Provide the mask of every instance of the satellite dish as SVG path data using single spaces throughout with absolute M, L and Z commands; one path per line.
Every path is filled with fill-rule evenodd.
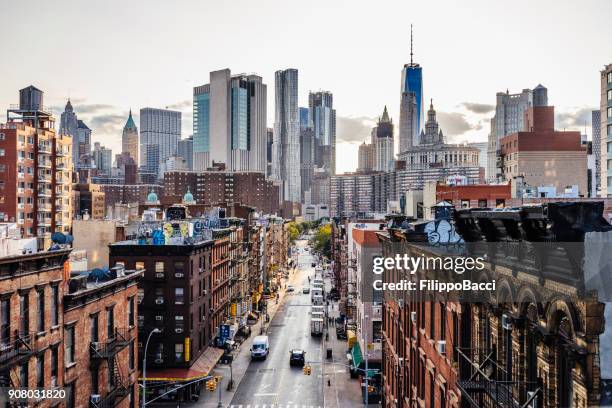
M 67 234 L 65 237 L 66 241 L 66 243 L 70 244 L 73 243 L 74 239 L 74 238 L 71 234 Z
M 63 234 L 59 232 L 56 232 L 52 234 L 51 239 L 53 243 L 60 244 L 65 244 L 66 242 L 66 236 Z

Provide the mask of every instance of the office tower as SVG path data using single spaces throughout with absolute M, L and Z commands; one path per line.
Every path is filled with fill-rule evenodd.
M 389 117 L 386 105 L 384 111 L 377 124 L 375 136 L 373 141 L 375 152 L 375 170 L 385 172 L 394 170 L 394 148 L 393 125 L 392 121 Z
M 331 92 L 323 91 L 309 93 L 309 124 L 313 129 L 315 140 L 315 162 L 318 167 L 324 168 L 331 174 L 335 174 L 335 159 L 336 137 L 336 113 L 333 107 L 333 96 Z
M 267 178 L 271 177 L 272 173 L 272 163 L 273 153 L 274 133 L 272 128 L 267 128 L 266 133 L 266 158 L 267 162 L 266 167 L 266 176 Z
M 300 128 L 300 172 L 301 184 L 302 202 L 309 203 L 305 201 L 305 193 L 310 191 L 314 169 L 314 164 L 316 144 L 313 129 L 309 127 Z
M 73 163 L 75 166 L 75 168 L 89 167 L 91 151 L 91 137 L 92 131 L 82 120 L 78 120 L 77 123 L 76 135 L 73 136 L 73 157 L 77 157 L 78 161 Z M 76 150 L 76 155 L 74 154 L 74 150 Z
M 51 232 L 70 232 L 72 217 L 72 138 L 69 134 L 56 134 L 54 127 L 54 117 L 44 109 L 43 92 L 32 85 L 20 90 L 20 103 L 18 108 L 12 108 L 7 111 L 7 123 L 0 126 L 0 184 L 3 190 L 0 202 L 0 220 L 15 222 L 20 226 L 23 237 L 37 237 L 39 249 L 48 248 Z
M 424 123 L 423 83 L 422 76 L 422 67 L 413 61 L 413 48 L 412 25 L 411 26 L 410 53 L 410 63 L 404 65 L 401 78 L 400 114 L 399 133 L 399 153 L 403 152 L 407 150 L 418 143 L 417 139 Z
M 364 141 L 358 148 L 358 163 L 357 172 L 371 172 L 374 168 L 374 147 L 372 144 L 368 144 Z
M 122 136 L 122 153 L 128 154 L 134 161 L 137 166 L 139 162 L 139 138 L 138 129 L 133 119 L 131 109 L 129 110 L 129 116 L 125 125 L 123 129 Z
M 186 162 L 188 170 L 193 170 L 193 135 L 185 139 L 179 140 L 177 150 L 177 156 L 182 157 Z
M 500 149 L 498 145 L 501 138 L 507 135 L 515 133 L 524 129 L 524 115 L 526 110 L 533 105 L 534 97 L 532 89 L 523 89 L 521 93 L 513 94 L 509 94 L 509 91 L 496 93 L 496 105 L 494 117 L 491 120 L 491 131 L 489 135 L 488 142 L 487 167 L 485 173 L 488 181 L 499 181 L 502 172 L 499 166 L 498 154 Z M 536 88 L 538 91 L 538 103 L 547 103 L 546 89 L 540 85 Z
M 600 165 L 601 177 L 600 175 L 601 191 L 601 197 L 612 197 L 612 159 L 608 159 L 609 152 L 612 152 L 612 64 L 607 64 L 600 74 L 601 93 L 600 108 L 600 154 L 601 156 Z
M 593 153 L 595 157 L 595 166 L 596 170 L 595 172 L 596 196 L 599 192 L 601 187 L 601 110 L 592 110 L 592 141 Z
M 98 171 L 98 175 L 102 174 L 109 175 L 111 174 L 112 160 L 112 150 L 102 146 L 100 142 L 95 142 L 94 149 L 92 154 L 96 167 Z
M 165 162 L 167 158 L 176 154 L 177 147 L 181 132 L 181 112 L 163 109 L 149 108 L 140 109 L 140 161 L 143 166 L 146 164 L 146 171 L 154 173 L 158 173 L 161 164 Z M 157 150 L 157 161 L 151 160 L 147 155 L 150 150 L 149 146 L 155 146 Z
M 309 109 L 310 108 L 303 107 L 299 107 L 299 113 L 300 129 L 311 127 L 309 115 L 310 114 Z
M 273 159 L 273 178 L 282 182 L 281 196 L 284 201 L 299 202 L 301 197 L 300 162 L 298 99 L 298 73 L 297 69 L 276 70 L 275 77 L 275 113 Z
M 230 171 L 249 171 L 266 172 L 266 145 L 267 87 L 259 76 L 241 74 L 232 76 L 229 69 L 210 72 L 210 84 L 194 87 L 193 160 L 193 169 L 204 170 L 222 162 Z

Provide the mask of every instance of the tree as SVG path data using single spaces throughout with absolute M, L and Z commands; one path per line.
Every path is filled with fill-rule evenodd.
M 287 227 L 287 230 L 289 235 L 289 239 L 291 243 L 294 243 L 297 238 L 298 238 L 300 234 L 300 230 L 295 222 L 290 222 Z
M 327 257 L 331 256 L 331 224 L 326 224 L 318 227 L 312 242 L 313 247 L 316 252 Z

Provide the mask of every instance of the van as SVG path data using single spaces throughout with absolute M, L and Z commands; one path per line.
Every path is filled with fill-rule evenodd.
M 311 312 L 312 314 L 317 313 L 325 313 L 325 306 L 319 305 L 321 306 L 314 305 L 312 306 L 311 307 Z
M 313 311 L 311 314 L 311 318 L 314 319 L 323 319 L 324 317 L 324 312 L 320 311 L 322 312 L 316 311 L 318 312 Z
M 323 296 L 317 295 L 319 296 L 313 296 L 312 300 L 312 304 L 318 306 L 322 306 L 324 303 Z
M 250 350 L 252 359 L 266 359 L 269 352 L 269 340 L 268 336 L 262 336 L 258 336 L 253 339 L 253 342 Z
M 321 288 L 313 287 L 311 290 L 311 298 L 313 299 L 317 296 L 323 296 L 323 292 Z

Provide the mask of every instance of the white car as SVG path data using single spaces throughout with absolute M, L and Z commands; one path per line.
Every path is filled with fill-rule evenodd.
M 294 292 L 294 290 L 295 290 L 293 285 L 288 285 L 286 291 L 287 292 Z

